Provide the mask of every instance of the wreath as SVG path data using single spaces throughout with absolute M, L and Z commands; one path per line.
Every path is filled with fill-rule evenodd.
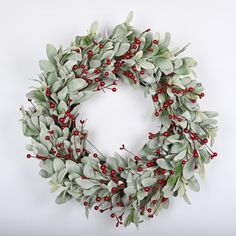
M 117 227 L 121 224 L 128 225 L 133 222 L 137 227 L 143 220 L 158 214 L 161 209 L 168 207 L 170 197 L 175 196 L 183 197 L 186 202 L 190 204 L 186 191 L 186 186 L 195 191 L 199 191 L 199 184 L 195 174 L 204 175 L 204 165 L 210 162 L 218 154 L 209 147 L 213 144 L 216 134 L 216 112 L 203 111 L 199 109 L 198 100 L 204 97 L 202 84 L 196 81 L 193 69 L 197 64 L 195 60 L 189 57 L 178 57 L 188 45 L 181 49 L 169 50 L 170 34 L 166 33 L 162 40 L 158 34 L 153 35 L 149 29 L 142 32 L 130 26 L 132 15 L 131 11 L 125 22 L 115 27 L 113 31 L 107 36 L 96 33 L 97 23 L 92 24 L 90 30 L 86 36 L 77 36 L 68 49 L 56 48 L 49 43 L 46 49 L 48 60 L 42 60 L 38 63 L 42 72 L 39 76 L 39 87 L 34 87 L 27 95 L 28 100 L 31 104 L 26 111 L 22 105 L 21 110 L 23 115 L 22 124 L 24 135 L 32 138 L 32 143 L 26 146 L 30 152 L 26 157 L 40 159 L 40 176 L 50 179 L 51 191 L 62 190 L 56 199 L 56 203 L 61 204 L 75 197 L 84 206 L 87 217 L 90 209 L 94 209 L 101 212 L 110 212 L 110 216 L 115 219 Z M 119 149 L 128 152 L 130 158 L 126 158 L 115 152 L 113 157 L 104 156 L 89 140 L 85 121 L 79 118 L 80 104 L 96 93 L 109 90 L 117 92 L 117 81 L 125 82 L 135 88 L 143 88 L 144 94 L 152 97 L 154 107 L 153 118 L 157 123 L 157 131 L 149 133 L 147 141 L 138 153 L 132 153 L 123 143 Z M 95 153 L 88 149 L 88 144 L 95 148 Z

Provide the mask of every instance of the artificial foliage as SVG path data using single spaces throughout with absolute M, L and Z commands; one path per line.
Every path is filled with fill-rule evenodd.
M 137 227 L 142 221 L 158 214 L 162 208 L 168 208 L 169 201 L 175 197 L 181 197 L 190 204 L 186 193 L 188 188 L 194 191 L 199 191 L 199 184 L 195 174 L 204 175 L 204 166 L 218 155 L 210 149 L 216 136 L 216 112 L 200 111 L 198 101 L 204 97 L 202 84 L 196 80 L 193 68 L 198 63 L 192 58 L 179 56 L 186 48 L 170 50 L 170 34 L 166 33 L 162 40 L 158 33 L 153 35 L 150 29 L 140 31 L 129 25 L 132 17 L 132 11 L 125 22 L 115 27 L 109 35 L 102 35 L 97 32 L 97 23 L 93 23 L 87 36 L 77 36 L 68 49 L 57 48 L 48 43 L 46 50 L 48 59 L 39 61 L 39 65 L 42 72 L 39 77 L 39 86 L 32 89 L 26 96 L 31 105 L 26 109 L 20 107 L 23 115 L 22 122 L 24 136 L 32 137 L 32 143 L 26 146 L 30 152 L 26 157 L 40 159 L 40 175 L 44 178 L 48 178 L 52 191 L 60 191 L 55 203 L 62 204 L 73 198 L 78 200 L 85 208 L 87 216 L 90 209 L 109 213 L 111 217 L 115 219 L 116 227 L 122 224 L 126 226 L 133 222 Z M 107 156 L 103 154 L 90 142 L 85 120 L 80 119 L 80 104 L 95 94 L 107 91 L 117 92 L 117 81 L 122 81 L 137 89 L 143 88 L 145 96 L 152 96 L 154 109 L 152 118 L 156 121 L 157 126 L 155 131 L 149 133 L 147 141 L 138 153 L 133 153 L 122 143 L 119 153 L 115 152 L 113 156 Z M 129 154 L 128 158 L 122 157 L 122 151 Z

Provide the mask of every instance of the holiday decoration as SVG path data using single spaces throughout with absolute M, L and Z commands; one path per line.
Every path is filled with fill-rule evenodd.
M 27 110 L 21 107 L 23 116 L 22 121 L 24 135 L 32 138 L 32 144 L 26 146 L 30 153 L 26 157 L 40 159 L 40 176 L 50 179 L 51 191 L 61 190 L 55 202 L 61 204 L 73 198 L 77 199 L 85 208 L 87 216 L 90 209 L 109 213 L 116 222 L 116 226 L 122 224 L 126 226 L 133 222 L 136 226 L 145 219 L 151 218 L 159 213 L 162 208 L 168 208 L 169 200 L 176 196 L 183 197 L 186 202 L 191 204 L 186 194 L 187 188 L 199 192 L 199 184 L 195 174 L 204 175 L 204 165 L 210 162 L 218 154 L 209 148 L 213 144 L 216 134 L 216 112 L 201 111 L 198 104 L 198 100 L 204 97 L 202 84 L 195 80 L 193 69 L 197 64 L 195 60 L 189 57 L 178 57 L 186 48 L 169 50 L 170 34 L 166 33 L 162 40 L 158 34 L 153 35 L 149 29 L 140 31 L 130 26 L 132 15 L 131 11 L 125 22 L 115 27 L 110 35 L 104 36 L 96 32 L 97 24 L 93 23 L 88 34 L 84 36 L 78 36 L 68 49 L 56 48 L 51 45 L 47 45 L 47 54 L 48 60 L 41 60 L 39 64 L 42 71 L 39 82 L 39 86 L 32 89 L 27 95 L 28 100 L 31 104 Z M 153 117 L 157 124 L 157 130 L 149 133 L 147 141 L 138 153 L 132 153 L 125 144 L 121 144 L 119 153 L 125 152 L 130 155 L 128 159 L 115 152 L 112 157 L 104 155 L 90 141 L 85 121 L 80 118 L 80 104 L 96 93 L 108 91 L 117 92 L 117 81 L 125 82 L 135 88 L 143 88 L 145 96 L 152 96 L 154 108 Z M 94 153 L 89 149 L 89 145 L 96 149 Z

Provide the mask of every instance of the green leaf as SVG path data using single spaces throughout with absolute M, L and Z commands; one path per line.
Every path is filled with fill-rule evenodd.
M 86 81 L 81 79 L 74 79 L 70 81 L 70 83 L 69 81 L 67 85 L 69 92 L 69 93 L 74 91 L 78 91 L 86 87 L 87 85 Z
M 194 175 L 194 171 L 195 163 L 196 162 L 194 158 L 191 158 L 191 160 L 190 158 L 184 166 L 183 169 L 183 176 L 185 179 L 189 179 Z
M 61 183 L 65 177 L 68 171 L 66 168 L 64 169 L 62 169 L 58 174 L 58 182 Z
M 86 179 L 79 178 L 75 180 L 78 185 L 83 189 L 89 189 L 97 185 L 99 185 L 98 182 Z
M 65 168 L 65 164 L 64 163 L 61 159 L 57 158 L 56 157 L 53 161 L 53 167 L 56 172 L 60 172 L 61 170 Z
M 145 177 L 144 180 L 143 178 L 141 182 L 143 186 L 148 187 L 156 183 L 157 181 L 157 179 L 155 178 L 149 178 Z
M 126 218 L 124 222 L 124 226 L 127 227 L 132 221 L 133 223 L 134 213 L 135 211 L 133 210 L 135 209 L 131 210 L 129 214 Z
M 100 67 L 101 63 L 101 61 L 99 60 L 91 60 L 90 63 L 90 68 L 96 68 Z
M 51 44 L 47 44 L 46 50 L 48 59 L 52 62 L 56 61 L 55 60 L 54 58 L 57 54 L 57 49 Z
M 55 70 L 55 68 L 53 64 L 51 64 L 53 63 L 47 60 L 40 60 L 39 63 L 40 69 L 44 71 L 45 72 L 54 72 Z
M 168 170 L 174 169 L 172 168 L 174 167 L 163 158 L 156 160 L 156 162 L 160 168 Z
M 90 164 L 86 164 L 84 167 L 84 170 L 83 171 L 85 176 L 89 178 L 96 178 L 95 175 L 95 173 L 92 167 L 90 166 L 88 165 Z
M 179 153 L 174 157 L 174 161 L 178 161 L 183 159 L 184 158 L 185 158 L 187 151 L 187 149 L 184 150 Z
M 150 70 L 155 68 L 155 67 L 152 63 L 145 61 L 143 61 L 138 64 L 144 69 Z
M 168 59 L 160 58 L 159 57 L 156 63 L 157 65 L 163 73 L 167 75 L 173 72 L 173 66 L 172 62 Z
M 43 144 L 39 143 L 36 141 L 33 142 L 33 147 L 37 152 L 37 154 L 41 155 L 39 156 L 47 157 L 49 153 L 47 149 Z
M 115 56 L 119 57 L 120 56 L 124 55 L 129 49 L 130 48 L 130 44 L 128 43 L 120 43 L 118 50 L 115 54 Z
M 66 97 L 68 92 L 68 88 L 66 87 L 64 87 L 58 94 L 59 101 L 60 100 L 64 100 Z
M 64 190 L 65 191 L 63 191 L 57 196 L 56 201 L 57 204 L 63 204 L 70 200 L 72 196 Z
M 133 16 L 133 11 L 130 11 L 127 17 L 126 16 L 125 24 L 128 25 L 129 25 L 132 20 Z
M 197 192 L 201 191 L 200 190 L 200 186 L 196 178 L 193 179 L 195 180 L 189 181 L 188 185 L 191 190 Z
M 92 23 L 90 27 L 90 34 L 96 34 L 98 27 L 98 22 L 96 21 Z

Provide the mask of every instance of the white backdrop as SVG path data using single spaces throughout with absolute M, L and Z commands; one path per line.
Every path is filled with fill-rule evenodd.
M 208 235 L 236 235 L 235 221 L 236 217 L 236 181 L 235 174 L 236 162 L 235 147 L 236 141 L 235 134 L 236 130 L 235 119 L 236 115 L 235 102 L 236 80 L 235 76 L 236 30 L 236 1 L 202 0 L 195 1 L 185 0 L 172 1 L 168 0 L 132 1 L 111 1 L 105 0 L 95 1 L 57 0 L 53 1 L 45 0 L 36 1 L 30 0 L 0 0 L 0 114 L 0 158 L 1 162 L 0 175 L 0 236 L 57 235 L 134 235 L 138 236 L 145 235 Z M 134 10 L 135 16 L 133 23 L 138 28 L 151 28 L 162 33 L 168 31 L 172 32 L 173 46 L 182 46 L 189 42 L 193 42 L 185 54 L 196 58 L 199 63 L 197 70 L 198 77 L 205 86 L 206 97 L 201 103 L 202 109 L 215 110 L 220 113 L 218 137 L 214 149 L 219 152 L 219 157 L 207 167 L 206 178 L 201 181 L 201 193 L 188 192 L 192 201 L 192 206 L 188 206 L 182 199 L 174 199 L 168 211 L 162 211 L 160 215 L 154 219 L 141 224 L 138 232 L 134 226 L 116 229 L 112 221 L 107 216 L 92 212 L 88 220 L 84 217 L 84 210 L 77 202 L 72 201 L 65 205 L 58 205 L 54 204 L 55 194 L 50 194 L 47 182 L 38 176 L 39 167 L 37 160 L 29 160 L 25 158 L 26 151 L 24 146 L 30 141 L 23 137 L 19 120 L 21 116 L 19 109 L 20 105 L 25 103 L 25 93 L 33 83 L 29 79 L 35 79 L 39 71 L 38 60 L 45 58 L 45 45 L 49 42 L 57 46 L 61 45 L 68 46 L 77 34 L 84 34 L 94 20 L 98 20 L 102 30 L 109 29 L 124 20 L 130 10 Z M 141 91 L 137 92 L 126 86 L 122 86 L 118 93 L 107 93 L 96 97 L 87 102 L 87 106 L 83 111 L 88 119 L 88 127 L 91 133 L 91 138 L 104 153 L 110 154 L 118 150 L 120 143 L 125 143 L 134 152 L 138 150 L 144 142 L 148 132 L 153 126 L 149 118 L 152 111 L 151 99 L 144 99 Z

